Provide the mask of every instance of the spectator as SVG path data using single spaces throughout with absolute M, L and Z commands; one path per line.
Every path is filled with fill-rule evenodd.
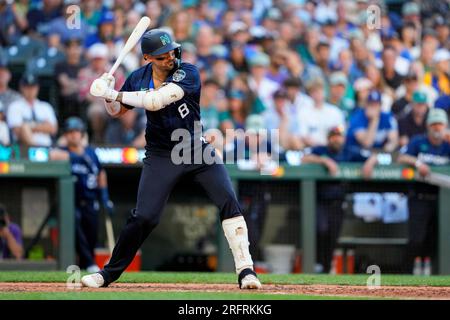
M 386 83 L 382 75 L 382 73 L 379 69 L 375 64 L 367 64 L 365 68 L 365 73 L 367 77 L 372 83 L 372 88 L 380 92 L 381 93 L 382 109 L 384 112 L 390 111 L 393 101 L 394 93 L 392 89 Z
M 87 105 L 87 115 L 92 133 L 90 135 L 92 139 L 91 143 L 102 143 L 108 118 L 102 101 L 103 100 L 92 96 L 89 92 L 90 86 L 93 81 L 98 78 L 104 73 L 108 72 L 111 66 L 108 61 L 108 49 L 106 45 L 101 43 L 93 44 L 88 50 L 87 53 L 89 64 L 80 70 L 78 74 L 79 91 L 78 93 L 82 102 Z M 120 68 L 115 72 L 114 76 L 116 80 L 115 89 L 119 90 L 124 82 L 125 77 L 122 70 Z
M 366 149 L 381 149 L 386 152 L 393 152 L 396 148 L 398 144 L 398 127 L 397 122 L 394 117 L 390 112 L 383 112 L 381 109 L 381 94 L 377 91 L 371 91 L 368 97 L 367 105 L 362 109 L 355 111 L 351 118 L 347 135 L 347 142 L 352 146 L 357 146 Z
M 431 109 L 427 117 L 427 133 L 423 135 L 418 135 L 412 138 L 408 145 L 401 149 L 401 154 L 397 160 L 399 163 L 409 165 L 415 167 L 421 177 L 425 177 L 429 175 L 431 171 L 430 166 L 439 165 L 448 165 L 450 162 L 450 144 L 444 140 L 445 133 L 448 123 L 448 119 L 445 111 L 438 109 Z M 433 257 L 435 250 L 435 243 L 437 231 L 437 219 L 436 215 L 437 209 L 437 198 L 431 198 L 428 194 L 420 192 L 412 195 L 409 199 L 409 241 L 407 255 L 407 261 L 411 272 L 414 260 L 424 257 Z
M 0 146 L 8 146 L 10 143 L 10 138 L 9 129 L 6 121 L 5 114 L 5 109 L 2 102 L 0 100 Z
M 412 107 L 409 107 L 410 111 L 398 120 L 399 124 L 399 134 L 400 138 L 399 142 L 401 148 L 406 145 L 410 142 L 409 141 L 413 136 L 426 133 L 426 120 L 428 112 L 427 98 L 425 93 L 421 91 L 415 91 L 412 96 Z
M 20 81 L 20 90 L 23 98 L 15 101 L 8 107 L 7 118 L 8 125 L 13 133 L 14 141 L 26 146 L 44 146 L 48 147 L 52 145 L 52 140 L 57 132 L 57 121 L 55 113 L 52 106 L 48 103 L 38 99 L 39 87 L 38 79 L 34 76 L 30 74 L 25 74 Z
M 435 52 L 433 59 L 433 63 L 435 68 L 433 72 L 429 72 L 425 74 L 424 80 L 425 84 L 429 85 L 436 89 L 439 93 L 439 95 L 446 95 L 450 94 L 450 54 L 449 50 L 445 49 L 440 49 Z
M 403 79 L 403 85 L 405 89 L 404 95 L 399 99 L 394 102 L 391 108 L 391 111 L 397 119 L 401 118 L 409 112 L 410 108 L 407 107 L 412 100 L 413 93 L 418 89 L 418 81 L 417 74 L 412 70 L 410 70 L 407 75 Z
M 23 245 L 22 232 L 20 226 L 12 222 L 8 213 L 4 205 L 0 204 L 0 258 L 7 259 L 21 259 L 23 256 Z
M 317 261 L 319 265 L 318 272 L 329 272 L 331 267 L 332 254 L 336 245 L 336 241 L 339 235 L 343 218 L 343 212 L 342 205 L 345 199 L 345 195 L 346 191 L 342 182 L 332 182 L 325 184 L 319 184 L 317 204 Z M 323 165 L 327 170 L 331 176 L 336 176 L 339 171 L 339 163 L 344 162 L 368 162 L 369 157 L 369 153 L 356 147 L 348 147 L 345 143 L 345 135 L 343 127 L 339 126 L 330 129 L 327 135 L 327 141 L 326 145 L 305 149 L 305 154 L 302 159 L 302 164 L 314 163 Z
M 26 19 L 22 16 L 17 8 L 17 4 L 12 1 L 0 0 L 0 46 L 7 46 L 11 45 L 26 28 L 28 23 Z
M 395 48 L 391 46 L 388 46 L 383 49 L 382 58 L 383 65 L 382 74 L 385 82 L 391 89 L 395 90 L 401 85 L 403 77 L 397 72 L 396 67 L 396 62 L 398 57 L 398 53 Z
M 55 34 L 58 34 L 63 44 L 71 39 L 80 39 L 84 43 L 89 31 L 88 26 L 84 20 L 77 21 L 74 16 L 74 12 L 67 9 L 74 4 L 66 1 L 62 10 L 62 15 L 54 19 L 49 22 L 48 31 Z
M 266 54 L 262 53 L 257 53 L 249 60 L 250 68 L 250 75 L 248 80 L 249 86 L 256 97 L 262 105 L 259 112 L 265 110 L 270 103 L 273 93 L 279 88 L 279 84 L 275 81 L 271 80 L 267 77 L 268 68 L 270 64 L 270 59 Z
M 42 8 L 38 8 L 32 9 L 28 11 L 27 16 L 28 26 L 31 31 L 36 32 L 40 34 L 45 34 L 49 31 L 50 23 L 53 19 L 60 17 L 62 12 L 62 0 L 43 0 L 42 3 L 43 4 Z
M 106 129 L 105 139 L 105 143 L 111 145 L 128 146 L 132 146 L 138 148 L 142 148 L 146 146 L 143 140 L 145 132 L 145 114 L 142 112 L 135 111 L 133 112 L 128 112 L 117 119 L 113 119 L 108 125 Z
M 115 20 L 114 13 L 110 11 L 106 11 L 108 12 L 103 13 L 98 23 L 97 32 L 93 34 L 91 34 L 86 38 L 85 45 L 88 48 L 96 43 L 102 43 L 106 44 L 111 51 L 109 52 L 113 52 L 112 48 L 113 48 L 115 43 L 119 40 L 115 34 Z
M 319 79 L 310 81 L 307 85 L 307 91 L 313 101 L 313 107 L 303 106 L 299 109 L 298 119 L 300 130 L 300 136 L 306 146 L 311 146 L 326 145 L 328 131 L 332 128 L 338 126 L 345 126 L 345 120 L 343 112 L 335 106 L 325 102 L 324 83 Z
M 220 87 L 219 83 L 214 79 L 210 78 L 205 81 L 202 86 L 202 95 L 200 98 L 200 110 L 203 128 L 205 132 L 210 129 L 219 129 L 220 117 L 219 105 L 223 99 L 223 92 Z
M 85 117 L 85 113 L 78 95 L 79 86 L 78 75 L 84 64 L 82 60 L 82 40 L 77 38 L 69 39 L 65 42 L 65 48 L 66 60 L 59 63 L 55 66 L 55 73 L 59 88 L 59 98 L 60 106 L 58 114 L 60 121 L 70 116 L 78 116 L 83 118 Z
M 11 79 L 11 73 L 8 67 L 6 58 L 0 55 L 0 101 L 3 106 L 6 115 L 9 105 L 14 101 L 20 99 L 20 94 L 14 90 L 9 87 L 9 83 Z
M 354 93 L 352 88 L 348 84 L 347 76 L 342 72 L 335 72 L 330 75 L 329 82 L 330 90 L 329 94 L 328 103 L 329 103 L 338 107 L 344 114 L 347 120 L 355 107 L 355 101 L 353 95 Z
M 296 119 L 288 118 L 288 96 L 286 90 L 280 89 L 273 94 L 273 106 L 262 113 L 264 121 L 264 126 L 269 132 L 279 129 L 279 146 L 273 146 L 274 148 L 278 148 L 280 153 L 284 152 L 286 150 L 298 150 L 303 149 L 304 146 L 295 129 L 296 127 Z
M 450 27 L 443 17 L 438 15 L 435 19 L 434 24 L 434 29 L 436 30 L 439 43 L 439 48 L 450 50 L 449 38 L 450 36 Z

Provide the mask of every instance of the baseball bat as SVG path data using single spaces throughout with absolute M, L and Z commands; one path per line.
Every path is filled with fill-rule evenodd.
M 110 254 L 112 254 L 115 243 L 114 235 L 111 218 L 108 214 L 106 214 L 105 223 L 106 227 L 107 239 L 108 247 Z
M 121 51 L 117 59 L 114 64 L 111 68 L 108 73 L 109 75 L 113 75 L 114 73 L 125 57 L 135 46 L 138 42 L 149 26 L 151 21 L 149 17 L 145 16 L 140 19 L 140 20 L 132 32 Z
M 122 62 L 125 57 L 132 49 L 138 42 L 149 26 L 151 21 L 147 16 L 143 16 L 140 20 L 134 29 L 126 42 L 114 64 L 108 72 L 109 76 L 113 74 Z M 108 88 L 107 83 L 103 80 L 99 78 L 93 81 L 90 87 L 90 93 L 94 96 L 100 96 L 105 93 Z

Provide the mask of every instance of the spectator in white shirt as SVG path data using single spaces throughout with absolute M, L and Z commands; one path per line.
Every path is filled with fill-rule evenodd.
M 306 88 L 309 95 L 313 101 L 313 106 L 303 106 L 299 111 L 298 119 L 300 131 L 300 136 L 305 144 L 308 146 L 318 146 L 327 144 L 327 134 L 331 128 L 339 126 L 345 127 L 345 118 L 343 112 L 336 106 L 325 102 L 324 83 L 320 78 L 316 78 L 307 83 Z
M 6 146 L 10 144 L 10 142 L 9 129 L 5 120 L 4 106 L 2 102 L 0 100 L 0 146 Z
M 14 140 L 22 145 L 29 146 L 52 146 L 52 138 L 57 132 L 57 120 L 52 106 L 48 103 L 38 99 L 39 88 L 38 79 L 30 73 L 23 76 L 20 82 L 20 91 L 23 97 L 19 100 L 15 101 L 9 106 L 7 114 L 7 122 L 9 127 L 12 131 Z

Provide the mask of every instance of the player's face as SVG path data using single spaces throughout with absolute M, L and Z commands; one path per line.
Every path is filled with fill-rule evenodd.
M 82 139 L 82 132 L 77 130 L 72 130 L 65 133 L 66 138 L 68 147 L 76 147 L 81 143 Z
M 166 53 L 159 55 L 155 56 L 151 56 L 150 60 L 154 63 L 152 64 L 157 67 L 166 71 L 168 71 L 172 70 L 175 64 L 175 54 L 173 50 Z

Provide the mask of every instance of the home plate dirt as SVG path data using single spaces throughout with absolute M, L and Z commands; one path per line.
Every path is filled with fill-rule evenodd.
M 381 298 L 420 299 L 441 299 L 450 300 L 450 287 L 441 287 L 419 286 L 415 287 L 397 286 L 381 286 L 380 288 L 371 290 L 364 286 L 322 285 L 295 285 L 263 284 L 263 289 L 257 292 L 271 294 L 292 294 L 326 296 L 366 297 Z M 246 291 L 240 291 L 236 284 L 200 284 L 178 283 L 115 283 L 106 288 L 95 289 L 85 288 L 80 289 L 84 291 L 133 292 L 235 292 L 239 292 L 244 295 L 248 293 L 254 293 L 257 291 L 252 290 Z M 70 292 L 65 283 L 45 283 L 5 282 L 0 284 L 0 292 Z

